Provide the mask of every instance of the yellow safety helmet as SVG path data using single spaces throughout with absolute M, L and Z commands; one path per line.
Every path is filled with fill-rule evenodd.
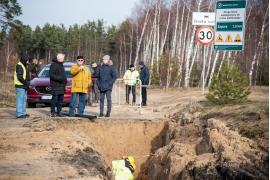
M 125 166 L 129 168 L 133 174 L 136 170 L 136 167 L 134 157 L 132 156 L 127 156 L 129 157 L 124 157 L 125 162 Z

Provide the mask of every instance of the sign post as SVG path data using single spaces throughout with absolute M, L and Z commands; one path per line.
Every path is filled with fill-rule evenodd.
M 217 0 L 216 5 L 215 31 L 215 40 L 214 49 L 217 50 L 243 50 L 244 48 L 244 42 L 245 22 L 245 13 L 246 1 L 244 0 L 232 0 L 228 1 L 224 0 Z
M 205 26 L 203 26 L 198 29 L 197 28 L 196 36 L 196 40 L 202 45 L 208 45 L 212 43 L 213 43 L 214 37 L 214 31 L 211 27 Z M 203 70 L 202 79 L 203 77 L 202 82 L 202 93 L 204 96 L 205 90 L 205 55 L 203 58 L 203 68 L 202 72 Z
M 193 12 L 192 17 L 192 25 L 197 26 L 201 26 L 201 27 L 197 29 L 196 35 L 196 39 L 200 44 L 205 46 L 213 43 L 214 39 L 214 31 L 212 27 L 211 29 L 211 26 L 215 26 L 215 13 L 213 12 Z M 204 55 L 203 60 L 203 70 L 202 79 L 203 77 L 202 86 L 202 93 L 204 96 L 205 90 L 205 62 L 206 60 Z

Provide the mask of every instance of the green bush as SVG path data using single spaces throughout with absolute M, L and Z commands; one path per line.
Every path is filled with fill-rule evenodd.
M 250 94 L 250 90 L 247 77 L 239 70 L 239 68 L 232 63 L 228 61 L 229 62 L 224 62 L 222 67 L 218 75 L 214 76 L 211 84 L 209 88 L 209 92 L 206 96 L 206 97 L 211 103 L 216 104 L 234 104 L 242 102 L 246 100 L 248 95 Z
M 156 61 L 153 65 L 153 67 L 151 71 L 151 84 L 154 85 L 158 85 L 159 83 L 159 77 L 160 79 L 159 74 L 159 72 L 157 70 L 157 65 Z

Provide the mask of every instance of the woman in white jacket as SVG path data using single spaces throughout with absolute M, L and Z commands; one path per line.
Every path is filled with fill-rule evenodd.
M 138 84 L 139 76 L 139 72 L 136 70 L 134 65 L 132 64 L 131 64 L 129 69 L 125 72 L 125 74 L 123 78 L 126 85 L 127 85 L 126 100 L 127 102 L 125 103 L 129 104 L 129 97 L 131 91 L 133 96 L 132 102 L 132 105 L 135 105 L 136 101 L 136 84 Z

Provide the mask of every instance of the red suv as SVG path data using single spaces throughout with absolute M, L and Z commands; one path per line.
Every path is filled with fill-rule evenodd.
M 51 91 L 49 73 L 50 65 L 51 64 L 47 65 L 39 72 L 37 77 L 30 81 L 30 87 L 27 92 L 28 96 L 27 98 L 28 106 L 29 107 L 36 107 L 36 103 L 41 103 L 50 104 L 52 97 L 50 93 Z M 72 76 L 70 73 L 70 67 L 75 64 L 72 62 L 64 62 L 65 73 L 66 73 L 67 78 L 66 91 L 64 95 L 64 103 L 68 104 L 70 101 L 71 96 Z

